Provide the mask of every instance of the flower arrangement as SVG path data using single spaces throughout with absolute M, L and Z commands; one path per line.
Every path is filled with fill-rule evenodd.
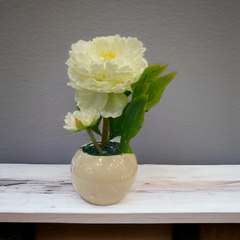
M 67 84 L 76 89 L 75 99 L 78 110 L 67 114 L 65 118 L 65 129 L 70 130 L 70 133 L 86 130 L 99 154 L 103 155 L 102 147 L 107 146 L 108 142 L 114 138 L 120 136 L 121 138 L 119 149 L 120 153 L 134 153 L 129 145 L 130 140 L 140 131 L 144 120 L 144 114 L 159 102 L 163 92 L 168 84 L 175 76 L 176 72 L 163 76 L 160 76 L 167 67 L 159 64 L 148 66 L 147 61 L 142 57 L 146 49 L 138 39 L 129 37 L 128 38 L 117 36 L 98 37 L 88 42 L 81 40 L 73 44 L 69 53 L 71 57 L 67 60 L 68 70 L 68 75 L 71 82 Z M 96 140 L 92 132 L 93 131 L 102 137 L 101 146 Z M 101 122 L 103 122 L 102 132 L 98 129 Z

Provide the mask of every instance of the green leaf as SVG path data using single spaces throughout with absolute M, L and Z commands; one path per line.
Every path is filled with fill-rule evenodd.
M 128 102 L 128 104 L 124 109 L 122 115 L 116 118 L 114 118 L 110 117 L 109 120 L 110 132 L 109 136 L 109 140 L 110 140 L 118 136 L 121 136 L 122 134 L 122 124 L 125 114 L 127 108 L 129 104 Z
M 120 141 L 119 151 L 123 153 L 133 153 L 131 147 L 125 142 L 128 141 L 136 135 L 140 130 L 142 126 L 144 120 L 144 116 L 147 102 L 148 101 L 148 97 L 149 96 L 145 95 L 144 96 L 140 96 L 133 99 L 132 100 L 126 108 L 122 124 L 122 130 L 121 128 L 122 133 L 121 142 Z
M 129 94 L 130 96 L 132 92 L 130 91 L 125 91 L 124 93 L 128 98 Z
M 171 81 L 175 76 L 177 72 L 174 72 L 167 75 L 163 76 L 159 78 L 151 84 L 151 85 L 148 90 L 146 94 L 150 95 L 149 96 L 148 101 L 146 108 L 146 110 L 148 110 L 154 106 L 159 102 L 164 90 L 165 90 L 166 87 Z
M 147 92 L 151 84 L 152 83 L 144 83 L 136 87 L 133 93 L 132 99 L 133 99 L 142 95 L 145 95 Z
M 99 129 L 99 126 L 102 119 L 102 117 L 100 117 L 95 125 L 90 127 L 90 129 L 94 131 L 96 133 L 101 136 L 102 135 Z
M 122 141 L 122 138 L 121 140 L 119 148 L 119 151 L 122 153 L 133 153 L 133 150 L 131 148 L 126 142 Z
M 137 86 L 141 85 L 146 82 L 152 82 L 166 69 L 168 65 L 163 66 L 161 67 L 162 64 L 154 64 L 156 65 L 151 65 L 146 68 L 143 73 L 140 77 L 139 80 L 131 85 L 132 91 L 134 91 Z
M 145 82 L 150 82 L 154 81 L 157 77 L 158 78 L 161 73 L 166 69 L 168 65 L 166 65 L 162 67 L 160 66 L 163 64 L 155 64 L 157 65 L 153 65 L 149 66 L 149 68 L 147 72 L 147 76 Z
M 82 131 L 80 130 L 74 130 L 69 132 L 66 134 L 71 134 L 72 133 Z
M 135 136 L 140 130 L 142 126 L 144 118 L 145 110 L 148 99 L 148 96 L 144 95 L 146 96 L 141 96 L 134 99 L 130 102 L 126 110 L 122 125 L 122 140 L 125 141 L 129 140 Z
M 109 136 L 109 140 L 110 140 L 118 136 L 121 136 L 121 131 L 122 127 L 121 122 L 122 124 L 122 115 L 116 118 L 111 118 L 110 116 L 109 120 L 110 132 Z

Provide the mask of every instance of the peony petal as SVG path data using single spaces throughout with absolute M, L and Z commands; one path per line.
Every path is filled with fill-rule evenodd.
M 78 90 L 76 91 L 75 100 L 77 102 L 77 106 L 81 109 L 90 109 L 91 107 L 96 109 L 99 111 L 103 109 L 107 102 L 108 96 L 108 94 L 106 93 L 101 93 L 93 91 L 85 90 L 85 89 L 83 90 Z
M 75 119 L 72 113 L 70 112 L 69 111 L 65 117 L 65 121 L 66 125 L 62 128 L 64 128 L 68 130 L 77 130 L 76 124 L 75 123 Z
M 79 111 L 75 111 L 73 114 L 73 115 L 81 124 L 79 124 L 81 129 L 77 128 L 80 130 L 85 129 L 86 127 L 94 125 L 98 119 L 99 119 L 100 115 L 99 111 L 91 107 L 92 108 L 86 109 L 83 108 Z
M 103 74 L 105 70 L 104 69 L 104 64 L 101 60 L 101 63 L 100 61 L 98 62 L 92 62 L 90 65 L 91 68 L 95 73 L 103 75 L 101 74 Z
M 72 50 L 76 52 L 80 51 L 81 52 L 86 53 L 91 46 L 91 43 L 90 42 L 82 41 L 84 40 L 79 40 L 76 44 L 72 44 L 71 49 L 72 47 Z
M 103 81 L 101 82 L 96 81 L 95 79 L 91 78 L 92 79 L 88 79 L 84 81 L 84 85 L 87 87 L 94 87 L 92 88 L 96 87 L 96 88 L 108 90 L 112 88 L 114 84 L 113 80 L 112 82 Z
M 95 52 L 95 53 L 90 54 L 89 58 L 93 61 L 97 61 L 101 60 L 102 63 L 102 60 L 98 53 Z
M 121 115 L 123 110 L 126 106 L 128 103 L 128 99 L 126 95 L 122 93 L 116 93 L 118 94 L 113 93 L 109 93 L 108 96 L 108 100 L 105 106 L 100 112 L 102 116 L 106 118 L 111 117 L 115 118 Z

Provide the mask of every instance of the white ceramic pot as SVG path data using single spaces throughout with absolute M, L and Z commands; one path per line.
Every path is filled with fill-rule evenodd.
M 72 181 L 74 187 L 81 197 L 88 202 L 97 205 L 108 205 L 113 204 L 123 199 L 126 195 L 131 189 L 135 181 L 137 175 L 137 171 L 138 167 L 136 158 L 134 154 L 126 154 L 107 156 L 96 156 L 88 154 L 82 151 L 82 149 L 78 149 L 73 158 L 71 163 Z

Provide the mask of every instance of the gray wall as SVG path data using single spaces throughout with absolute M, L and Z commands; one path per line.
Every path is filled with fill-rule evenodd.
M 163 95 L 160 104 L 147 113 L 142 131 L 131 141 L 131 145 L 137 156 L 139 163 L 190 164 L 226 164 L 240 163 L 240 136 L 239 53 L 240 39 L 239 35 L 240 21 L 239 0 L 163 0 L 122 0 L 118 1 L 98 0 L 51 0 L 21 0 L 0 0 L 0 95 L 1 99 L 0 114 L 1 125 L 0 130 L 0 162 L 5 163 L 70 163 L 71 158 L 77 149 L 89 140 L 85 132 L 68 135 L 63 127 L 65 113 L 75 110 L 74 96 L 75 90 L 66 85 L 68 81 L 66 61 L 71 44 L 81 39 L 88 41 L 97 36 L 116 35 L 137 37 L 147 49 L 144 56 L 150 64 L 160 63 L 169 64 L 168 72 L 179 71 L 176 77 L 169 85 Z

